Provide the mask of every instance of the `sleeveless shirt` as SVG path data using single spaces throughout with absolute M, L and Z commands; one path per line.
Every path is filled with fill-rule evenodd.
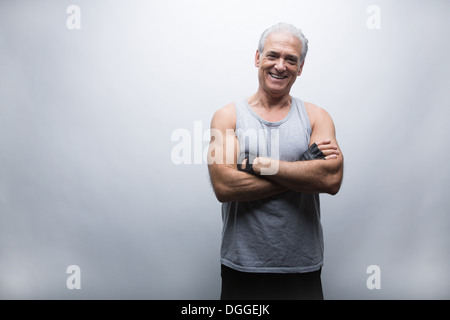
M 221 263 L 236 270 L 244 272 L 279 273 L 299 273 L 317 271 L 323 264 L 323 236 L 320 218 L 320 203 L 318 194 L 304 194 L 293 191 L 289 191 L 256 201 L 228 202 L 222 204 L 222 215 L 223 225 L 221 251 Z M 284 161 L 297 161 L 300 157 L 309 147 L 311 131 L 310 122 L 303 101 L 297 98 L 292 98 L 291 108 L 287 116 L 278 122 L 269 122 L 258 116 L 250 107 L 246 99 L 236 103 L 236 134 L 240 148 L 240 160 L 248 153 L 260 156 L 266 156 Z

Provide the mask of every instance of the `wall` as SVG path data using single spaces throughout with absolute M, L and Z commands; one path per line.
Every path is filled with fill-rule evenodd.
M 137 1 L 1 1 L 0 12 L 0 299 L 219 299 L 220 283 L 219 251 L 221 230 L 220 205 L 212 194 L 206 164 L 197 157 L 208 144 L 203 138 L 215 110 L 230 102 L 253 94 L 257 88 L 257 71 L 252 62 L 261 31 L 282 20 L 301 27 L 311 45 L 302 75 L 294 86 L 291 94 L 325 108 L 335 120 L 337 137 L 345 157 L 345 174 L 341 192 L 335 196 L 322 195 L 322 219 L 325 237 L 324 296 L 329 299 L 450 299 L 448 214 L 450 174 L 447 163 L 450 152 L 445 140 L 449 133 L 449 64 L 450 44 L 446 32 L 450 26 L 446 14 L 450 8 L 448 1 L 284 1 Z M 171 153 L 179 141 L 171 139 L 176 130 L 188 131 L 192 144 L 191 164 L 175 164 Z M 69 290 L 66 284 L 70 264 L 80 266 L 81 290 Z M 369 290 L 366 284 L 370 264 L 380 266 L 381 289 Z M 80 9 L 79 21 L 72 20 L 74 11 L 66 10 L 73 4 Z

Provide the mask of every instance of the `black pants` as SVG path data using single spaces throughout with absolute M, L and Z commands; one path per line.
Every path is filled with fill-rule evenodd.
M 315 272 L 303 273 L 250 273 L 237 271 L 231 268 L 221 265 L 222 288 L 221 295 L 221 300 L 324 300 L 323 295 L 321 281 L 321 269 Z

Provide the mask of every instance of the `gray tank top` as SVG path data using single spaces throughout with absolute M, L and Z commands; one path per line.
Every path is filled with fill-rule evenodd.
M 255 201 L 243 202 L 228 202 L 222 204 L 222 212 L 223 226 L 221 252 L 221 263 L 236 270 L 246 272 L 277 273 L 299 273 L 317 271 L 323 264 L 323 237 L 320 219 L 320 203 L 318 194 L 303 194 L 292 191 Z M 285 161 L 296 161 L 309 147 L 311 131 L 309 119 L 303 101 L 292 97 L 292 104 L 288 115 L 279 122 L 269 122 L 258 116 L 249 106 L 246 99 L 240 102 L 235 103 L 237 116 L 236 125 L 236 133 L 240 146 L 241 160 L 246 152 L 261 156 L 267 156 Z

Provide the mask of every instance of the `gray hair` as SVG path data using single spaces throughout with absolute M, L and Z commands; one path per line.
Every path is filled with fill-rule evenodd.
M 304 35 L 303 35 L 302 31 L 293 25 L 285 23 L 279 23 L 265 30 L 261 36 L 258 46 L 258 50 L 260 54 L 264 51 L 264 47 L 267 37 L 271 34 L 277 32 L 286 32 L 294 36 L 299 39 L 302 44 L 300 63 L 301 63 L 305 60 L 308 49 L 308 41 Z

